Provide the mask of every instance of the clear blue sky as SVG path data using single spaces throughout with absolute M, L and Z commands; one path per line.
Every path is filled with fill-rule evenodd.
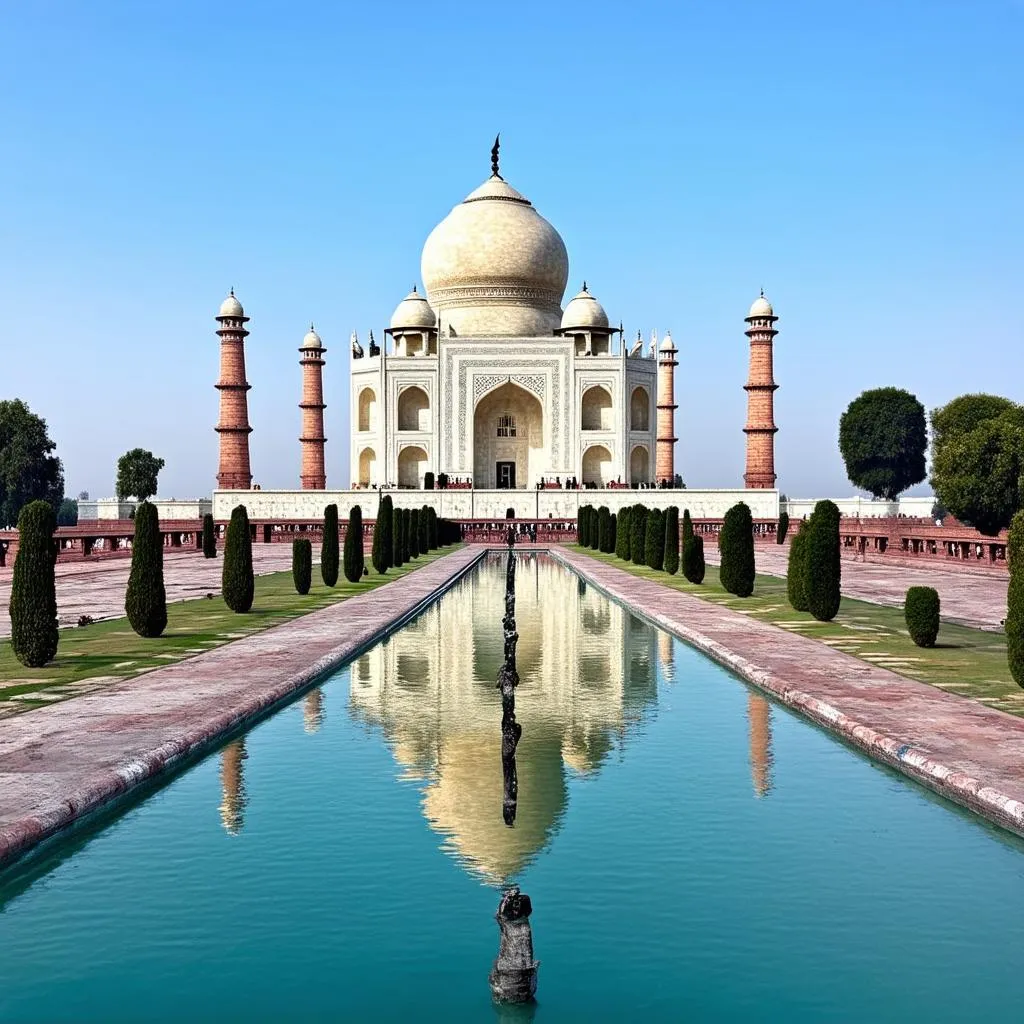
M 735 486 L 742 481 L 747 348 L 742 317 L 762 285 L 780 316 L 776 355 L 779 486 L 794 497 L 851 494 L 836 447 L 838 415 L 863 388 L 905 386 L 930 408 L 968 390 L 990 390 L 1022 401 L 1022 283 L 1024 279 L 1024 5 L 1018 0 L 863 0 L 859 2 L 512 3 L 56 3 L 4 4 L 0 25 L 0 397 L 21 397 L 46 418 L 65 464 L 68 493 L 111 494 L 117 455 L 138 444 L 166 458 L 160 494 L 181 497 L 210 493 L 216 469 L 218 342 L 212 317 L 232 284 L 252 318 L 248 352 L 253 473 L 264 487 L 299 485 L 298 346 L 311 318 L 329 347 L 325 374 L 329 484 L 348 483 L 348 337 L 352 327 L 381 334 L 395 305 L 418 277 L 420 249 L 432 226 L 488 174 L 489 147 L 500 128 L 503 172 L 561 232 L 570 251 L 570 295 L 584 278 L 628 335 L 670 328 L 681 349 L 678 464 L 689 486 Z

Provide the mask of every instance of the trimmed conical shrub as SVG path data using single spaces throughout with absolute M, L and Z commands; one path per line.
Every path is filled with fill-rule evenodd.
M 1019 511 L 1014 515 L 1009 531 L 1007 549 L 1007 556 L 1009 563 L 1009 583 L 1005 629 L 1008 663 L 1011 674 L 1019 686 L 1024 687 L 1024 511 Z
M 204 557 L 210 559 L 216 557 L 216 537 L 214 520 L 211 513 L 206 513 L 203 517 L 202 546 Z
M 631 510 L 631 524 L 630 555 L 632 563 L 640 565 L 645 564 L 646 552 L 646 542 L 647 508 L 642 504 L 635 504 Z
M 392 515 L 392 551 L 391 564 L 396 567 L 404 565 L 404 541 L 405 535 L 404 510 L 400 508 L 394 508 Z
M 660 509 L 651 509 L 647 516 L 645 562 L 650 568 L 661 571 L 664 563 L 665 533 L 665 521 L 664 512 Z
M 803 579 L 808 611 L 819 621 L 831 621 L 838 612 L 841 600 L 840 525 L 840 512 L 835 504 L 827 499 L 816 503 L 810 522 L 805 557 Z
M 294 585 L 297 593 L 301 595 L 307 595 L 311 587 L 312 575 L 312 548 L 311 541 L 307 538 L 294 539 L 292 546 L 292 572 Z
M 411 530 L 411 514 L 409 509 L 402 509 L 402 528 L 401 532 L 402 542 L 402 558 L 403 564 L 411 561 L 412 555 L 412 550 L 410 542 Z
M 746 503 L 740 501 L 726 512 L 720 537 L 720 582 L 726 591 L 740 597 L 748 597 L 753 593 L 755 573 L 753 526 L 750 510 Z
M 371 560 L 376 572 L 380 574 L 386 573 L 391 564 L 392 548 L 392 524 L 393 506 L 391 496 L 387 495 L 380 498 L 373 534 L 371 554 Z
M 626 505 L 618 514 L 616 552 L 617 557 L 625 561 L 630 561 L 631 525 L 631 507 Z
M 159 527 L 157 509 L 148 501 L 142 501 L 135 511 L 131 568 L 127 587 L 125 603 L 126 613 L 133 630 L 142 637 L 153 638 L 161 636 L 167 625 L 166 595 L 163 572 L 163 540 Z
M 783 511 L 779 517 L 776 538 L 776 542 L 780 545 L 784 544 L 786 536 L 788 532 L 789 522 L 789 517 L 787 512 Z
M 665 513 L 664 568 L 667 573 L 674 575 L 678 573 L 679 567 L 679 549 L 680 535 L 678 513 L 678 508 L 673 506 L 668 508 Z
M 601 506 L 598 511 L 598 549 L 603 553 L 608 553 L 612 550 L 611 545 L 611 516 L 610 509 L 606 506 Z
M 437 549 L 440 545 L 437 512 L 432 506 L 428 508 L 428 543 L 431 550 Z
M 610 544 L 608 551 L 614 554 L 616 550 L 617 540 L 617 516 L 615 513 L 611 513 L 609 522 Z
M 585 547 L 589 547 L 588 526 L 588 516 L 589 506 L 583 505 L 578 507 L 577 518 L 577 542 L 579 546 Z
M 414 508 L 409 511 L 408 536 L 410 559 L 417 559 L 420 553 L 419 545 L 420 531 L 419 527 L 420 513 L 420 509 Z
M 809 521 L 802 524 L 790 543 L 787 571 L 787 599 L 794 610 L 804 612 L 808 610 L 808 606 L 804 583 L 806 547 L 809 531 Z
M 937 591 L 933 587 L 916 586 L 908 589 L 905 600 L 905 621 L 912 640 L 918 647 L 934 647 L 940 627 L 940 600 Z
M 688 509 L 684 509 L 682 525 L 681 543 L 685 545 L 686 540 L 694 535 L 691 516 Z
M 247 510 L 244 505 L 238 505 L 233 510 L 226 534 L 222 575 L 222 592 L 226 605 L 236 613 L 247 613 L 252 606 L 254 595 L 254 580 L 252 556 L 252 541 Z
M 339 531 L 338 508 L 337 504 L 329 504 L 325 510 L 324 517 L 323 540 L 321 550 L 321 574 L 324 584 L 329 587 L 336 586 L 339 574 Z
M 704 540 L 702 535 L 694 533 L 689 538 L 684 549 L 684 576 L 691 583 L 699 585 L 703 582 L 706 572 L 706 566 L 704 554 Z
M 360 505 L 355 505 L 350 510 L 344 545 L 343 562 L 345 578 L 352 583 L 358 582 L 363 575 L 364 563 L 362 515 Z
M 53 659 L 57 650 L 59 637 L 55 589 L 55 566 L 56 551 L 53 534 L 57 524 L 53 505 L 38 499 L 21 508 L 18 520 L 19 546 L 14 565 L 9 609 L 11 621 L 11 645 L 17 659 L 27 667 L 41 667 Z
M 419 510 L 418 533 L 418 548 L 420 553 L 424 554 L 428 553 L 430 549 L 429 540 L 429 507 L 425 505 Z

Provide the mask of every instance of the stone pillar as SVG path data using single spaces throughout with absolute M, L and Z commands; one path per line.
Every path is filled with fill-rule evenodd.
M 774 435 L 777 431 L 773 417 L 773 396 L 777 387 L 773 378 L 773 340 L 777 333 L 774 323 L 778 320 L 763 293 L 754 303 L 745 321 L 749 326 L 745 332 L 750 340 L 750 360 L 748 380 L 744 387 L 748 395 L 748 410 L 746 426 L 746 470 L 743 481 L 747 488 L 770 489 L 775 488 L 776 478 L 774 463 Z
M 245 378 L 244 339 L 249 335 L 243 324 L 249 320 L 232 290 L 228 298 L 222 303 L 217 319 L 220 325 L 217 332 L 221 340 L 220 377 L 216 387 L 220 394 L 220 419 L 215 429 L 219 435 L 220 447 L 217 486 L 222 489 L 250 489 L 252 478 L 250 466 L 249 443 L 250 428 L 247 410 L 247 393 L 250 387 Z
M 302 489 L 324 490 L 326 486 L 325 457 L 324 414 L 322 371 L 324 364 L 323 354 L 326 350 L 311 324 L 310 330 L 305 337 L 299 351 L 303 375 L 302 398 L 299 406 L 302 411 L 301 460 L 300 480 Z
M 657 426 L 655 483 L 666 480 L 671 484 L 674 480 L 675 473 L 674 462 L 674 446 L 677 440 L 674 434 L 674 417 L 677 406 L 674 400 L 674 379 L 677 350 L 668 332 L 661 345 L 659 356 L 657 384 Z

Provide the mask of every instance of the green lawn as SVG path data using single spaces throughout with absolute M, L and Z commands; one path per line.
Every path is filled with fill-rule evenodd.
M 161 638 L 145 639 L 134 633 L 125 617 L 82 627 L 61 630 L 57 659 L 41 669 L 28 669 L 15 659 L 8 639 L 0 640 L 0 718 L 97 689 L 113 681 L 136 676 L 319 609 L 393 581 L 455 550 L 455 546 L 436 550 L 382 576 L 375 573 L 367 558 L 370 574 L 361 583 L 349 584 L 342 574 L 335 589 L 323 585 L 318 564 L 313 567 L 313 585 L 308 596 L 296 594 L 290 570 L 256 577 L 253 610 L 241 615 L 230 612 L 220 595 L 168 604 L 168 627 Z
M 577 547 L 581 553 L 641 576 L 820 641 L 863 660 L 1016 715 L 1024 715 L 1024 691 L 1015 684 L 1009 672 L 1004 634 L 943 623 L 935 649 L 919 648 L 911 640 L 905 626 L 902 610 L 843 597 L 837 618 L 831 623 L 819 623 L 808 614 L 793 611 L 786 598 L 786 580 L 774 576 L 757 575 L 754 594 L 743 600 L 725 592 L 719 582 L 718 567 L 708 565 L 705 581 L 697 587 L 680 575 L 675 576 L 620 561 L 615 556 Z

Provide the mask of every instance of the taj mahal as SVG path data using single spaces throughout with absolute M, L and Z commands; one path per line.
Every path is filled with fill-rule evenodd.
M 370 489 L 426 492 L 471 490 L 479 496 L 464 510 L 452 493 L 445 514 L 491 514 L 485 495 L 495 492 L 495 511 L 517 504 L 511 495 L 598 488 L 627 491 L 635 487 L 670 489 L 676 486 L 675 385 L 678 350 L 670 333 L 626 339 L 586 283 L 563 306 L 569 279 L 568 251 L 560 234 L 500 172 L 498 140 L 491 153 L 491 174 L 445 216 L 424 241 L 420 262 L 423 291 L 416 284 L 398 303 L 381 338 L 351 336 L 349 475 L 340 492 L 328 492 L 322 372 L 327 349 L 312 326 L 299 347 L 302 382 L 299 491 L 257 491 L 245 499 L 252 516 L 282 519 L 319 515 L 331 500 L 343 507 L 359 501 L 344 493 Z M 717 515 L 748 491 L 766 516 L 776 515 L 772 347 L 777 316 L 762 292 L 745 317 L 750 349 L 746 434 L 746 471 L 742 488 L 688 494 L 694 514 Z M 213 497 L 218 515 L 239 498 L 225 493 L 252 489 L 244 350 L 248 318 L 232 290 L 217 315 L 221 348 L 218 490 Z M 519 498 L 526 516 L 574 515 L 579 499 L 559 500 Z M 334 495 L 322 501 L 305 492 Z

